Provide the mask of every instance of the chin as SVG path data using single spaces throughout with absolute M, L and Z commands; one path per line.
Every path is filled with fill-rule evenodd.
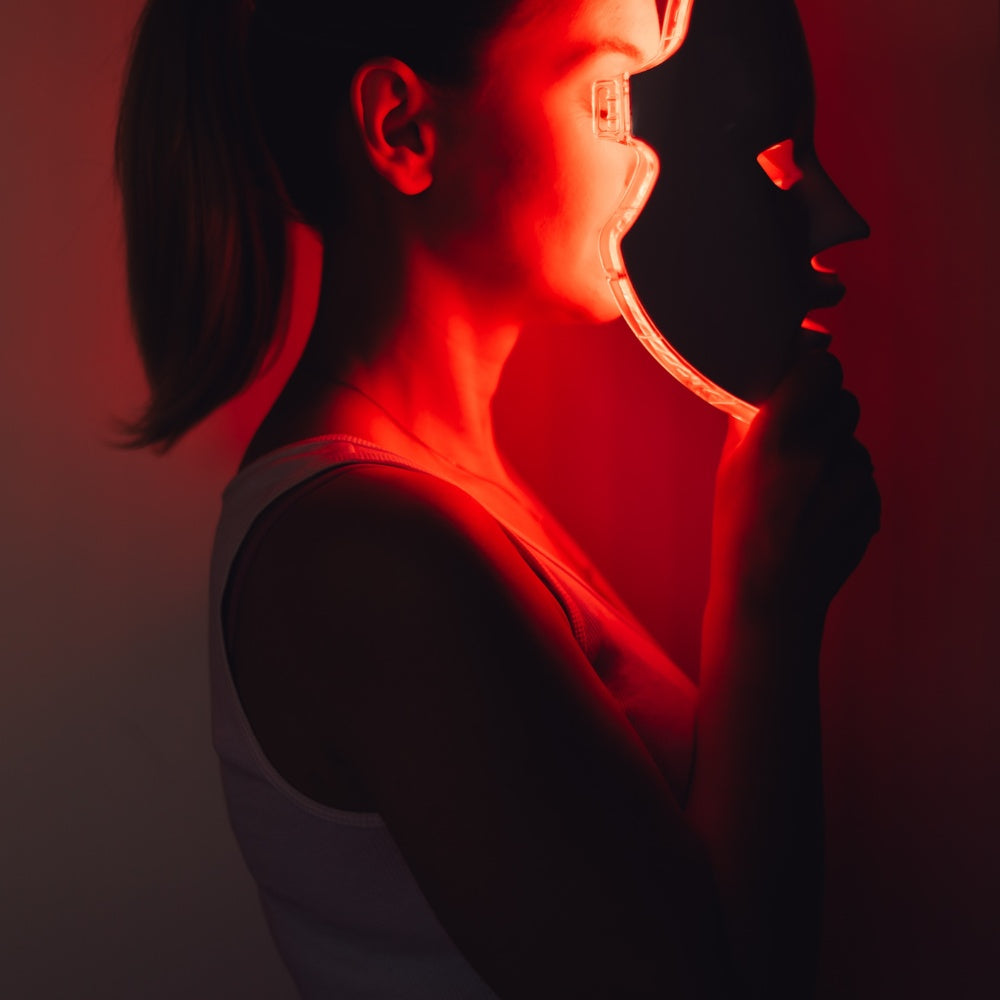
M 621 318 L 622 315 L 617 302 L 614 298 L 609 284 L 605 281 L 603 282 L 605 295 L 588 310 L 588 318 L 590 322 L 599 323 L 607 323 Z
M 596 239 L 591 253 L 568 253 L 553 260 L 553 255 L 541 260 L 535 277 L 536 307 L 537 319 L 573 323 L 604 323 L 621 317 L 619 308 L 604 270 L 597 258 Z
M 585 287 L 566 292 L 552 303 L 553 311 L 561 322 L 597 324 L 603 324 L 620 318 L 621 314 L 608 282 L 602 273 L 600 277 L 586 283 Z
M 591 303 L 582 303 L 571 300 L 559 300 L 547 304 L 536 310 L 531 318 L 537 322 L 554 323 L 562 325 L 603 324 L 619 319 L 621 314 L 613 302 L 611 310 L 605 307 L 596 307 Z

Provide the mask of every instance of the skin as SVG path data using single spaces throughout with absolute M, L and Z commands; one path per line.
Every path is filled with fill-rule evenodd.
M 593 78 L 638 68 L 656 48 L 658 32 L 654 6 L 649 0 L 591 0 L 585 3 L 542 4 L 531 1 L 530 15 L 494 37 L 484 56 L 486 83 L 463 95 L 437 95 L 394 59 L 373 63 L 354 81 L 353 111 L 368 163 L 381 180 L 379 212 L 389 216 L 381 230 L 395 234 L 401 259 L 395 315 L 369 337 L 384 345 L 375 358 L 357 359 L 344 378 L 387 406 L 393 416 L 433 448 L 476 472 L 515 488 L 494 443 L 490 405 L 505 364 L 525 320 L 609 320 L 618 315 L 596 252 L 598 234 L 622 193 L 635 159 L 625 147 L 593 140 L 590 104 Z M 406 455 L 414 444 L 352 396 L 331 388 L 321 353 L 342 322 L 344 293 L 334 274 L 327 274 L 310 349 L 278 410 L 250 451 L 250 458 L 297 434 L 289 426 L 376 425 Z M 602 51 L 564 71 L 559 63 L 584 49 L 618 40 L 633 52 Z
M 323 361 L 349 299 L 338 268 L 327 269 L 316 326 L 301 365 L 248 452 L 247 460 L 289 442 L 333 431 L 366 437 L 439 474 L 434 478 L 394 469 L 355 467 L 293 495 L 254 536 L 229 593 L 228 642 L 241 697 L 262 747 L 286 779 L 321 802 L 381 813 L 433 908 L 459 948 L 499 995 L 516 997 L 805 996 L 815 969 L 822 858 L 817 662 L 825 610 L 878 527 L 878 499 L 867 454 L 853 436 L 859 410 L 830 354 L 810 351 L 782 380 L 745 436 L 734 435 L 720 466 L 699 700 L 695 774 L 688 798 L 674 788 L 584 658 L 561 609 L 476 498 L 571 564 L 580 557 L 550 524 L 527 515 L 533 500 L 508 476 L 495 445 L 489 405 L 524 318 L 609 317 L 613 305 L 591 255 L 614 184 L 627 182 L 628 151 L 590 136 L 589 81 L 642 65 L 656 32 L 646 0 L 525 1 L 484 52 L 488 82 L 461 95 L 437 94 L 392 58 L 365 64 L 354 78 L 350 145 L 357 155 L 358 201 L 375 214 L 385 257 L 382 270 L 357 272 L 362 305 L 394 292 L 392 309 L 370 309 L 374 348 L 355 358 L 345 377 L 366 395 L 339 385 Z M 613 42 L 633 46 L 566 71 L 563 57 Z

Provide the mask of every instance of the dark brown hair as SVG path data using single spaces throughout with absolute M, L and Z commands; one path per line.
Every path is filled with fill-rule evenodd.
M 129 445 L 169 448 L 187 431 L 247 385 L 266 362 L 281 326 L 287 266 L 286 223 L 293 217 L 330 236 L 343 224 L 351 198 L 338 156 L 337 125 L 347 113 L 349 82 L 356 68 L 373 55 L 396 55 L 432 84 L 465 85 L 474 78 L 480 44 L 512 6 L 512 0 L 430 2 L 365 0 L 352 6 L 318 0 L 148 0 L 136 25 L 122 93 L 115 142 L 115 171 L 122 198 L 128 290 L 133 323 L 150 390 L 146 412 L 125 427 Z

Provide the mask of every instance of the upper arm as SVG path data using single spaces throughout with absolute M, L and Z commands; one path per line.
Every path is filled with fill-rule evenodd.
M 702 970 L 712 919 L 699 916 L 715 897 L 710 879 L 661 774 L 575 642 L 562 610 L 491 517 L 458 491 L 412 472 L 371 467 L 308 493 L 269 531 L 250 568 L 241 603 L 252 608 L 259 627 L 276 637 L 285 663 L 295 664 L 302 724 L 320 732 L 361 777 L 434 911 L 458 947 L 501 997 L 572 997 L 689 996 Z

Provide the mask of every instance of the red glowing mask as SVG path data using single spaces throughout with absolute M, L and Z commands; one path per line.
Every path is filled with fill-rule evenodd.
M 660 159 L 652 147 L 632 135 L 631 74 L 624 73 L 613 79 L 595 81 L 593 88 L 594 132 L 598 137 L 630 145 L 635 151 L 636 163 L 629 187 L 616 213 L 605 226 L 600 239 L 601 259 L 620 310 L 636 337 L 665 370 L 691 391 L 716 407 L 745 422 L 750 421 L 757 409 L 735 396 L 698 371 L 674 348 L 641 302 L 629 276 L 621 248 L 622 238 L 631 228 L 647 202 L 660 172 Z M 686 37 L 691 13 L 692 0 L 668 0 L 660 49 L 656 58 L 638 72 L 645 72 L 665 62 L 681 45 Z
M 620 311 L 641 343 L 668 372 L 701 398 L 744 423 L 752 419 L 759 404 L 804 351 L 823 345 L 806 313 L 832 300 L 814 256 L 827 246 L 865 233 L 824 240 L 810 220 L 822 216 L 820 199 L 833 200 L 834 189 L 819 166 L 812 143 L 812 83 L 808 57 L 793 0 L 682 0 L 668 5 L 659 55 L 636 72 L 593 83 L 593 131 L 600 140 L 622 143 L 634 150 L 635 162 L 625 194 L 600 236 L 600 258 Z

